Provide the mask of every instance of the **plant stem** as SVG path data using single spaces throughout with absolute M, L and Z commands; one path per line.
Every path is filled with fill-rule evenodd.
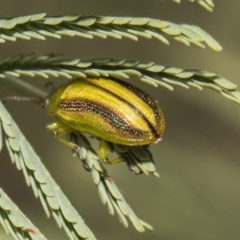
M 8 78 L 4 78 L 0 79 L 0 85 L 12 90 L 19 94 L 29 97 L 43 98 L 47 96 L 46 92 L 35 86 L 24 81 L 19 78 L 14 77 L 12 76 L 8 76 Z

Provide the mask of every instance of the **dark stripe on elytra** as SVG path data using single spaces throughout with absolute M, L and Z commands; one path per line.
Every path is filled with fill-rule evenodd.
M 131 91 L 137 95 L 142 100 L 154 110 L 154 114 L 156 118 L 156 121 L 159 122 L 160 120 L 159 112 L 157 111 L 156 106 L 152 98 L 149 97 L 149 95 L 132 85 L 130 84 L 117 79 L 114 79 L 114 81 L 118 82 L 118 83 Z M 157 138 L 159 138 L 160 137 L 154 126 L 144 114 L 137 108 L 132 104 L 122 97 L 109 90 L 102 87 L 93 83 L 87 82 L 90 84 L 110 94 L 125 103 L 137 112 L 146 122 L 153 135 Z
M 160 117 L 158 109 L 156 106 L 156 104 L 153 98 L 152 98 L 145 92 L 131 84 L 129 84 L 125 82 L 121 81 L 120 84 L 121 84 L 140 97 L 141 99 L 142 100 L 153 109 L 155 117 L 156 117 L 156 121 L 159 122 L 161 117 Z
M 114 128 L 119 129 L 120 129 L 129 133 L 131 133 L 131 135 L 139 136 L 143 134 L 144 134 L 144 132 L 138 129 L 131 128 L 122 118 L 118 116 L 115 112 L 111 111 L 103 105 L 102 104 L 84 99 L 72 99 L 70 100 L 61 100 L 58 105 L 59 108 L 65 111 L 74 112 L 92 112 L 102 117 L 104 120 L 109 122 Z

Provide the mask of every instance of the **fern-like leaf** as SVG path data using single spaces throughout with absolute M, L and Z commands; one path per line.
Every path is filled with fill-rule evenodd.
M 147 223 L 138 217 L 137 216 L 132 209 L 128 204 L 114 182 L 113 178 L 109 175 L 96 154 L 92 148 L 91 145 L 84 136 L 78 133 L 79 134 L 74 134 L 74 143 L 78 146 L 76 149 L 77 155 L 80 160 L 84 162 L 84 167 L 90 171 L 94 182 L 98 190 L 99 195 L 102 201 L 107 207 L 110 214 L 112 215 L 115 213 L 117 214 L 121 223 L 126 227 L 128 227 L 128 223 L 127 218 L 131 221 L 136 230 L 140 232 L 144 232 L 146 230 L 153 230 L 152 226 Z M 151 160 L 144 163 L 142 155 L 138 160 L 140 161 L 138 166 L 140 170 L 147 174 L 150 172 L 155 176 L 159 176 Z
M 20 210 L 12 201 L 3 190 L 3 189 L 0 188 L 0 222 L 4 228 L 6 232 L 12 235 L 15 239 L 20 240 L 47 240 L 47 239 L 30 221 Z
M 240 93 L 237 89 L 237 85 L 226 79 L 212 72 L 174 67 L 159 65 L 152 62 L 146 62 L 110 59 L 94 59 L 90 60 L 72 59 L 62 59 L 58 56 L 54 55 L 46 55 L 38 56 L 34 55 L 20 56 L 9 58 L 0 58 L 0 79 L 5 78 L 10 75 L 15 77 L 28 76 L 33 77 L 38 76 L 46 78 L 51 77 L 65 77 L 70 79 L 74 77 L 110 77 L 122 79 L 126 79 L 133 78 L 138 79 L 155 87 L 160 86 L 166 87 L 167 89 L 172 90 L 174 86 L 179 86 L 187 89 L 190 87 L 194 87 L 198 89 L 209 88 L 215 90 L 225 97 L 239 104 L 240 104 Z
M 119 39 L 124 37 L 134 40 L 138 40 L 139 37 L 147 38 L 149 39 L 154 38 L 166 44 L 169 44 L 168 38 L 172 38 L 186 45 L 192 44 L 203 48 L 207 45 L 214 50 L 220 51 L 222 48 L 216 40 L 199 27 L 192 25 L 171 23 L 171 22 L 148 18 L 130 17 L 91 16 L 87 17 L 74 15 L 70 16 L 46 17 L 45 14 L 38 14 L 22 17 L 17 17 L 9 19 L 0 19 L 0 43 L 3 43 L 7 41 L 15 41 L 19 38 L 27 40 L 33 39 L 45 40 L 46 37 L 51 37 L 59 39 L 63 36 L 90 38 L 99 37 L 104 39 L 108 37 Z
M 12 162 L 16 165 L 17 169 L 23 172 L 27 185 L 31 187 L 35 196 L 39 198 L 48 217 L 49 216 L 53 216 L 59 226 L 64 229 L 71 240 L 76 240 L 85 239 L 94 240 L 96 239 L 92 232 L 85 224 L 83 220 L 71 204 L 49 173 L 40 160 L 38 156 L 23 135 L 16 124 L 7 111 L 2 103 L 0 101 L 0 118 L 1 126 L 3 130 L 5 138 L 5 142 L 9 152 Z M 9 218 L 10 222 L 14 219 Z M 14 221 L 11 223 L 14 224 Z

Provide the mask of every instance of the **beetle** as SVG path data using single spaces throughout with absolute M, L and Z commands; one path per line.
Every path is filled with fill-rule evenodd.
M 162 111 L 157 101 L 153 99 L 150 95 L 133 85 L 117 79 L 101 77 L 90 77 L 86 78 L 76 79 L 60 87 L 51 93 L 47 98 L 47 104 L 46 109 L 49 114 L 56 116 L 57 122 L 48 125 L 47 128 L 57 134 L 63 134 L 73 132 L 80 132 L 87 133 L 101 140 L 99 151 L 100 159 L 107 159 L 106 141 L 111 143 L 129 146 L 140 146 L 158 142 L 162 137 L 165 127 L 165 119 Z

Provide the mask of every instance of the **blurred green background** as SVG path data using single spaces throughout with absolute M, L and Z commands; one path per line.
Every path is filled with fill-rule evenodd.
M 108 169 L 129 203 L 140 217 L 155 226 L 153 232 L 137 233 L 132 227 L 125 229 L 118 223 L 118 219 L 109 215 L 106 208 L 101 202 L 90 175 L 82 169 L 82 165 L 72 156 L 70 151 L 55 140 L 45 129 L 45 125 L 51 120 L 40 107 L 27 103 L 10 103 L 7 107 L 50 171 L 76 208 L 99 239 L 178 240 L 236 240 L 240 239 L 240 127 L 240 106 L 209 90 L 199 91 L 194 89 L 188 90 L 177 88 L 173 92 L 160 88 L 156 89 L 135 83 L 143 87 L 160 101 L 167 120 L 167 127 L 163 141 L 151 148 L 161 178 L 157 179 L 151 176 L 136 176 L 130 173 L 124 164 L 110 166 Z M 186 68 L 199 68 L 217 72 L 239 85 L 240 49 L 240 18 L 239 13 L 240 1 L 215 1 L 216 7 L 213 13 L 209 13 L 196 4 L 192 4 L 186 1 L 179 5 L 170 1 L 150 0 L 115 1 L 109 0 L 79 0 L 59 1 L 1 0 L 0 17 L 7 17 L 46 12 L 50 15 L 70 14 L 93 15 L 141 16 L 199 25 L 215 37 L 222 44 L 224 51 L 217 53 L 209 49 L 204 50 L 193 47 L 187 47 L 171 40 L 170 48 L 155 40 L 140 39 L 137 43 L 129 40 L 97 39 L 90 40 L 64 37 L 61 41 L 52 39 L 45 41 L 20 41 L 0 45 L 0 56 L 6 56 L 33 52 L 46 53 L 53 52 L 62 53 L 69 57 L 91 58 L 96 57 L 110 57 L 136 59 Z M 22 174 L 12 165 L 5 148 L 0 156 L 0 185 L 18 205 L 32 220 L 49 239 L 67 240 L 64 230 L 59 230 L 53 220 L 45 217 L 39 201 L 34 198 L 31 189 L 26 187 Z M 46 81 L 42 79 L 32 79 L 31 81 L 43 87 Z M 12 239 L 4 234 L 0 226 L 0 240 Z M 6 89 L 0 89 L 1 96 L 14 94 Z M 59 83 L 59 79 L 52 79 L 55 84 Z

